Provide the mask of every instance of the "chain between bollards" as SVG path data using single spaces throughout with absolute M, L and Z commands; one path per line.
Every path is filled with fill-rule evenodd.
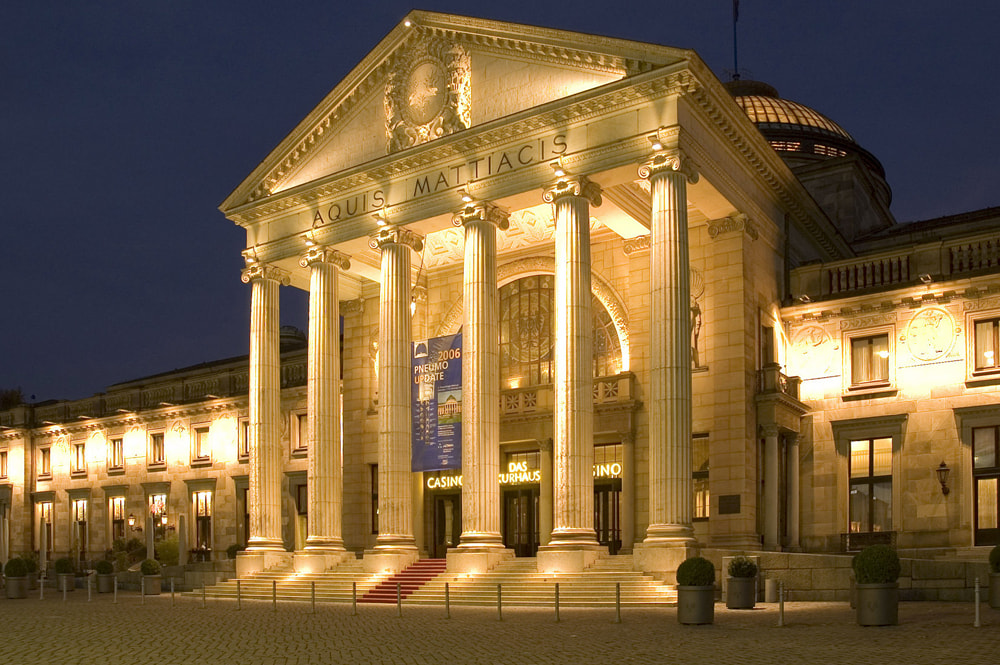
M 498 621 L 502 621 L 502 585 L 497 583 L 497 607 Z
M 450 619 L 450 593 L 449 584 L 447 581 L 445 584 L 445 599 L 446 619 Z
M 402 606 L 401 599 L 402 601 L 401 592 L 401 583 L 397 582 L 396 587 L 397 612 L 397 616 L 402 617 Z
M 979 577 L 975 577 L 975 617 L 973 626 L 977 628 L 981 627 L 980 614 L 980 605 L 981 603 Z
M 621 611 L 620 582 L 616 582 L 616 623 L 621 623 Z
M 554 589 L 554 599 L 555 621 L 560 623 L 560 610 L 559 583 L 556 581 Z

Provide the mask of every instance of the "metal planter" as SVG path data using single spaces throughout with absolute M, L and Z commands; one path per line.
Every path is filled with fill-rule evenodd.
M 7 599 L 21 599 L 26 598 L 29 584 L 28 578 L 24 577 L 18 578 L 8 577 L 6 580 L 6 586 L 5 593 Z
M 689 625 L 712 624 L 714 620 L 715 586 L 678 586 L 678 597 L 677 616 L 679 623 Z
M 754 609 L 756 598 L 756 578 L 736 577 L 727 577 L 726 606 L 729 609 Z
M 896 625 L 898 621 L 898 584 L 894 582 L 889 584 L 856 584 L 857 600 L 856 614 L 858 624 L 864 626 L 877 626 Z

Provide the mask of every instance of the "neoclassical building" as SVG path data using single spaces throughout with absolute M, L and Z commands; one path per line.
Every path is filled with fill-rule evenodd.
M 693 51 L 416 10 L 390 32 L 222 203 L 223 214 L 246 231 L 244 280 L 251 302 L 250 355 L 117 385 L 90 400 L 21 406 L 0 414 L 0 556 L 40 548 L 92 557 L 143 523 L 158 539 L 173 531 L 215 556 L 231 544 L 248 546 L 236 565 L 244 573 L 278 565 L 317 571 L 360 556 L 370 571 L 399 570 L 420 557 L 447 558 L 451 571 L 482 572 L 508 557 L 535 556 L 539 571 L 582 571 L 601 556 L 632 553 L 636 568 L 665 574 L 692 550 L 842 552 L 880 541 L 920 553 L 999 543 L 997 483 L 1000 478 L 1000 246 L 1000 208 L 899 225 L 889 210 L 891 191 L 880 162 L 834 121 L 756 81 L 720 82 Z M 309 329 L 304 339 L 278 327 L 282 290 L 309 292 Z

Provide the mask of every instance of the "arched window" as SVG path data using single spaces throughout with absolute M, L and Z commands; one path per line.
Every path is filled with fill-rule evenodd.
M 551 384 L 554 378 L 554 296 L 555 278 L 551 275 L 533 275 L 508 283 L 500 288 L 500 368 L 502 387 L 507 388 Z M 609 376 L 621 372 L 621 351 L 619 338 L 611 317 L 598 298 L 592 299 L 594 343 L 593 354 L 594 376 Z

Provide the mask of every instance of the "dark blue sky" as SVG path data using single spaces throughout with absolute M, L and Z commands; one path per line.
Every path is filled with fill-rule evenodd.
M 216 210 L 220 202 L 413 6 L 399 2 L 51 2 L 9 3 L 0 22 L 0 144 L 3 202 L 0 220 L 0 388 L 18 386 L 38 400 L 87 396 L 117 382 L 248 351 L 249 288 L 240 282 L 242 233 Z M 902 222 L 1000 205 L 998 43 L 999 5 L 990 2 L 742 0 L 739 29 L 742 77 L 769 81 L 785 97 L 807 104 L 836 120 L 884 163 L 894 194 L 893 211 Z M 732 68 L 731 0 L 544 3 L 515 0 L 502 3 L 426 2 L 422 8 L 693 48 L 724 81 Z M 303 293 L 283 290 L 282 322 L 305 327 L 307 299 Z

